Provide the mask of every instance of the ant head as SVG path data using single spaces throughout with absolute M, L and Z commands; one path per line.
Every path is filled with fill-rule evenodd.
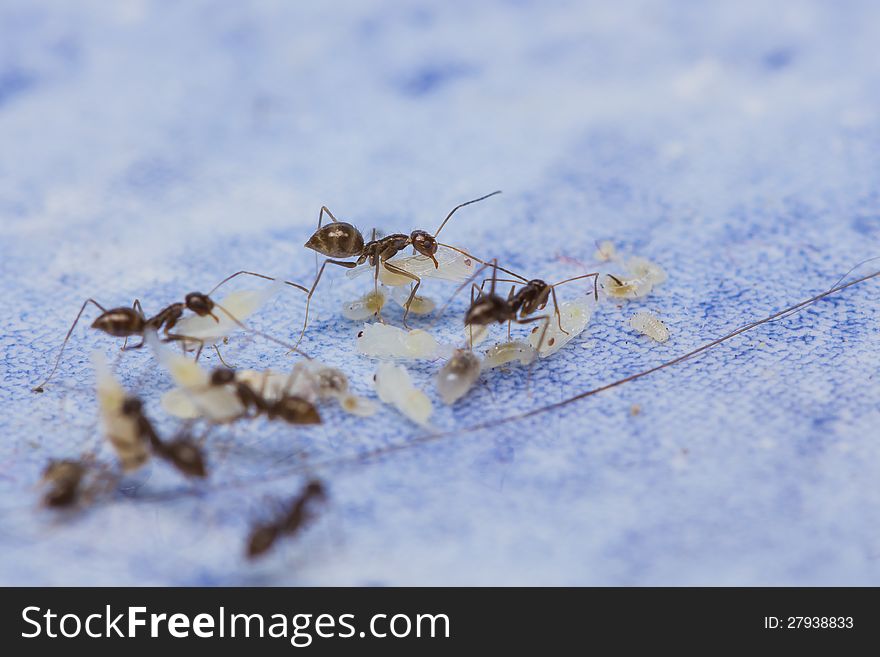
M 179 439 L 168 445 L 169 453 L 174 464 L 180 471 L 189 476 L 204 477 L 206 472 L 201 452 L 195 444 L 187 439 Z
M 121 410 L 124 415 L 138 415 L 142 410 L 142 402 L 137 397 L 127 397 L 123 402 Z
M 434 236 L 422 230 L 416 230 L 411 233 L 410 238 L 413 246 L 418 253 L 431 258 L 435 262 L 435 267 L 439 265 L 433 256 L 438 251 L 438 244 Z
M 304 490 L 304 497 L 317 497 L 322 498 L 326 496 L 324 484 L 319 480 L 315 479 L 308 483 Z
M 188 309 L 200 316 L 205 316 L 210 315 L 215 305 L 208 295 L 196 292 L 193 292 L 186 295 L 185 300 L 185 304 Z
M 229 384 L 235 381 L 235 371 L 228 368 L 216 368 L 211 374 L 210 381 L 212 385 L 219 386 Z

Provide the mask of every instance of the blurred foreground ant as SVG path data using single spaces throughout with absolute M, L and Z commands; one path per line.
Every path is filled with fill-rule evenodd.
M 249 535 L 246 552 L 248 558 L 253 559 L 266 553 L 282 535 L 294 535 L 298 533 L 314 519 L 315 513 L 313 508 L 317 503 L 325 501 L 327 496 L 324 484 L 319 480 L 313 479 L 302 490 L 288 505 L 286 510 L 273 520 L 253 527 Z

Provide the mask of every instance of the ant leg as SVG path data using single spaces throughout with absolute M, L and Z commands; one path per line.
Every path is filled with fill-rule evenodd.
M 569 335 L 569 332 L 564 329 L 561 322 L 561 315 L 558 302 L 555 291 L 555 286 L 551 286 L 551 295 L 554 308 L 554 311 L 560 331 L 566 335 Z
M 538 321 L 543 321 L 543 326 L 536 350 L 535 360 L 530 363 L 528 369 L 527 388 L 529 396 L 531 396 L 531 392 L 530 385 L 532 369 L 535 363 L 540 357 L 540 350 L 543 345 L 550 321 L 550 317 L 547 315 L 543 315 L 522 319 L 524 318 L 516 318 L 514 321 L 519 324 L 526 324 Z
M 477 286 L 473 283 L 486 268 L 490 266 L 488 263 L 483 263 L 481 267 L 476 270 L 473 274 L 460 284 L 440 310 L 435 317 L 434 321 L 430 324 L 429 329 L 434 326 L 457 295 L 470 283 L 472 286 L 472 295 L 473 293 L 473 288 Z M 472 297 L 471 305 L 473 305 L 473 295 Z
M 103 312 L 108 311 L 103 306 L 93 299 L 90 298 L 85 301 L 77 314 L 73 323 L 67 333 L 53 367 L 46 379 L 34 387 L 31 391 L 39 393 L 44 391 L 43 386 L 45 386 L 56 372 L 67 343 L 69 340 L 73 331 L 86 307 L 90 302 Z
M 246 270 L 241 270 L 228 276 L 212 288 L 210 292 L 206 296 L 210 296 L 218 289 L 226 283 L 235 278 L 241 275 L 247 275 L 256 277 L 267 280 L 278 280 L 274 277 Z M 308 292 L 307 288 L 301 285 L 285 280 L 284 283 L 300 290 L 304 292 Z
M 338 221 L 332 213 L 326 206 L 322 206 L 319 212 L 319 217 L 317 230 L 321 230 L 322 226 L 323 215 L 326 213 L 334 223 Z M 315 269 L 316 277 L 318 274 L 318 267 L 319 269 L 318 261 L 319 257 L 317 251 L 315 251 Z
M 230 365 L 224 360 L 220 351 L 216 344 L 212 345 L 212 346 L 216 353 L 220 361 L 223 365 L 229 369 L 235 369 L 234 367 Z
M 133 303 L 132 307 L 138 314 L 142 319 L 146 320 L 146 318 L 141 305 L 139 299 L 136 298 Z M 123 346 L 120 350 L 125 351 L 129 335 L 124 338 Z
M 411 279 L 415 281 L 415 284 L 405 304 L 405 311 L 403 319 L 403 323 L 404 327 L 409 328 L 406 321 L 409 313 L 411 304 L 421 283 L 421 279 L 414 274 L 396 266 L 386 261 L 380 262 L 388 271 Z
M 338 261 L 327 258 L 321 266 L 314 282 L 308 293 L 305 311 L 305 315 L 302 329 L 299 337 L 294 346 L 295 350 L 303 338 L 307 326 L 309 313 L 310 303 L 312 297 L 323 274 L 325 268 L 327 264 L 333 264 L 350 269 L 356 267 L 357 263 Z

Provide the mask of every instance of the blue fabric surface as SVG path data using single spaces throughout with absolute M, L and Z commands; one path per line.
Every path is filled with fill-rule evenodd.
M 116 360 L 119 343 L 79 325 L 54 385 L 38 396 L 28 390 L 47 371 L 74 314 L 88 295 L 111 307 L 140 299 L 149 313 L 242 267 L 310 282 L 314 257 L 303 248 L 322 204 L 365 230 L 433 229 L 453 205 L 500 187 L 505 194 L 461 211 L 444 232 L 444 239 L 551 281 L 593 266 L 594 240 L 608 239 L 665 267 L 670 280 L 643 301 L 601 305 L 584 335 L 533 371 L 529 396 L 524 369 L 491 373 L 454 409 L 441 406 L 431 383 L 439 362 L 412 364 L 413 378 L 435 399 L 437 426 L 451 430 L 546 404 L 664 361 L 736 326 L 819 292 L 860 259 L 880 254 L 880 57 L 880 6 L 872 2 L 366 2 L 284 3 L 56 2 L 7 0 L 0 4 L 0 377 L 0 584 L 880 584 L 880 406 L 877 283 L 868 283 L 737 339 L 691 362 L 533 419 L 411 447 L 365 464 L 347 457 L 424 433 L 389 408 L 365 421 L 327 410 L 323 427 L 296 430 L 263 421 L 217 429 L 208 439 L 212 477 L 206 485 L 189 484 L 161 464 L 150 466 L 117 495 L 80 514 L 60 517 L 40 508 L 35 483 L 47 458 L 74 456 L 100 442 L 89 353 L 97 347 Z M 329 270 L 303 349 L 347 371 L 357 392 L 369 395 L 375 363 L 354 353 L 355 325 L 340 318 L 339 307 L 369 285 Z M 339 462 L 311 469 L 326 479 L 333 500 L 318 524 L 256 565 L 242 558 L 246 527 L 296 492 L 310 463 Z M 171 382 L 144 350 L 117 360 L 121 381 L 141 394 L 164 435 L 176 429 L 157 404 Z M 254 325 L 283 339 L 294 337 L 303 309 L 301 294 L 282 295 L 255 318 Z M 235 365 L 282 368 L 293 362 L 281 349 L 239 334 L 223 353 Z M 632 333 L 625 320 L 642 308 L 661 314 L 672 335 L 662 346 Z M 460 341 L 461 298 L 435 333 L 446 342 Z M 444 299 L 454 286 L 428 281 L 424 293 Z

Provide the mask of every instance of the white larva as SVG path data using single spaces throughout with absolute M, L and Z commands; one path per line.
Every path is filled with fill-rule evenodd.
M 365 323 L 357 338 L 357 348 L 360 353 L 374 358 L 427 359 L 435 357 L 438 349 L 438 343 L 432 335 L 421 329 L 407 330 L 381 323 Z
M 392 405 L 406 417 L 420 425 L 426 426 L 433 411 L 432 403 L 425 393 L 414 387 L 408 372 L 404 366 L 386 362 L 379 365 L 374 378 L 376 392 L 383 403 Z
M 436 379 L 437 390 L 444 403 L 452 404 L 463 396 L 471 389 L 478 378 L 481 370 L 480 359 L 470 351 L 460 349 L 455 351 L 451 357 L 438 373 Z
M 375 316 L 380 313 L 386 302 L 386 295 L 381 289 L 377 291 L 372 291 L 353 301 L 344 304 L 342 313 L 345 318 L 355 321 L 362 321 Z
M 122 413 L 122 408 L 127 396 L 124 389 L 114 375 L 102 353 L 96 351 L 91 356 L 96 375 L 96 388 L 104 431 L 116 454 L 124 471 L 132 471 L 141 467 L 150 458 L 149 445 L 141 437 L 135 419 Z
M 421 295 L 416 295 L 411 302 L 409 311 L 417 315 L 424 315 L 432 312 L 436 306 L 433 300 Z M 410 288 L 399 286 L 393 288 L 391 295 L 392 299 L 399 305 L 404 308 L 410 294 Z
M 591 317 L 595 301 L 593 295 L 579 297 L 563 303 L 559 306 L 561 323 L 565 332 L 561 331 L 555 313 L 549 312 L 550 317 L 548 326 L 539 349 L 539 344 L 543 329 L 543 322 L 534 327 L 529 337 L 529 342 L 534 348 L 539 350 L 539 357 L 545 358 L 555 353 L 584 331 Z
M 630 326 L 635 330 L 643 334 L 660 343 L 665 342 L 669 339 L 669 330 L 661 320 L 654 314 L 646 311 L 642 311 L 635 314 L 629 321 Z
M 460 283 L 468 279 L 476 271 L 477 263 L 472 258 L 452 249 L 441 246 L 435 254 L 438 264 L 437 268 L 431 259 L 422 255 L 396 256 L 388 261 L 392 265 L 414 274 L 420 278 L 431 278 Z M 412 279 L 389 271 L 384 267 L 379 267 L 379 279 L 381 283 L 390 286 L 408 285 L 414 283 Z M 364 265 L 347 271 L 347 277 L 356 277 L 369 272 L 375 272 L 375 267 Z
M 537 352 L 534 346 L 526 342 L 518 340 L 514 340 L 496 345 L 487 350 L 483 359 L 483 368 L 487 369 L 499 367 L 507 364 L 516 361 L 523 365 L 527 365 L 533 362 L 537 357 Z
M 192 315 L 182 318 L 171 331 L 173 334 L 195 338 L 206 343 L 216 343 L 231 334 L 243 329 L 236 321 L 243 322 L 283 289 L 286 284 L 281 280 L 275 280 L 272 284 L 261 290 L 242 290 L 232 292 L 217 303 L 214 313 L 216 317 Z

